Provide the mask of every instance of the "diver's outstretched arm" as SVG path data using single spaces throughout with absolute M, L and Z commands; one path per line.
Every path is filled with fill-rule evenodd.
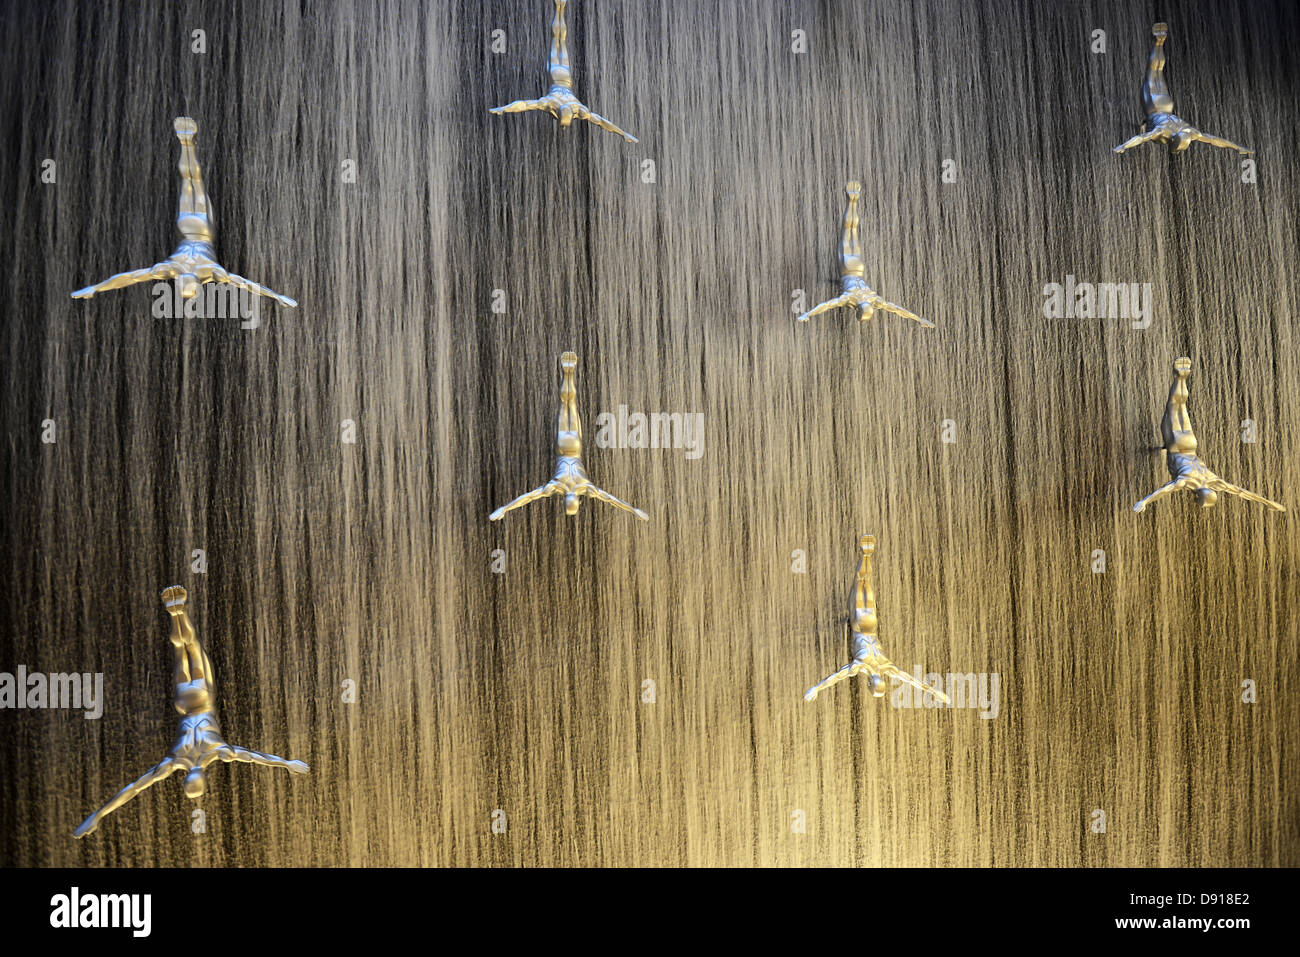
M 275 292 L 270 289 L 236 274 L 230 273 L 220 266 L 215 264 L 212 268 L 212 276 L 218 282 L 225 282 L 240 288 L 245 289 L 258 295 L 270 298 L 288 307 L 296 307 L 298 303 L 290 297 Z
M 126 786 L 106 804 L 83 821 L 74 833 L 74 838 L 80 838 L 95 830 L 103 818 L 131 800 L 136 796 L 181 768 L 181 764 L 169 756 L 136 781 Z
M 1193 135 L 1194 139 L 1217 147 L 1231 149 L 1236 151 L 1243 155 L 1253 155 L 1253 151 L 1249 150 L 1223 138 L 1204 133 L 1198 130 Z
M 1138 134 L 1132 137 L 1124 143 L 1112 149 L 1116 153 L 1121 153 L 1160 136 L 1162 131 L 1158 126 Z
M 878 298 L 871 303 L 877 308 L 914 321 L 927 328 L 936 328 L 934 323 L 915 314 L 910 311 L 891 302 Z
M 627 141 L 631 143 L 639 143 L 638 139 L 620 128 L 609 120 L 593 112 L 588 112 L 585 119 L 603 129 L 621 136 Z
M 85 299 L 93 297 L 96 293 L 154 280 L 170 280 L 179 274 L 179 268 L 170 262 L 164 261 L 153 266 L 128 272 L 116 274 L 94 285 L 82 288 L 72 293 L 72 298 Z
M 1213 490 L 1237 496 L 1256 503 L 1265 505 L 1274 511 L 1285 511 L 1286 507 L 1279 503 L 1227 482 L 1220 478 L 1208 484 Z
M 227 743 L 216 750 L 222 761 L 251 763 L 271 767 L 281 767 L 293 773 L 304 774 L 309 772 L 309 767 L 306 763 L 299 760 L 292 760 L 239 747 Z
M 847 664 L 806 691 L 804 697 L 807 702 L 815 699 L 819 693 L 828 688 L 859 673 L 864 667 L 860 661 L 855 660 Z
M 950 703 L 948 696 L 941 691 L 918 680 L 912 675 L 904 671 L 891 662 L 887 662 L 878 665 L 878 669 L 882 675 L 891 676 L 926 693 L 931 694 L 946 704 Z
M 1185 480 L 1181 480 L 1170 481 L 1134 505 L 1133 512 L 1143 512 L 1147 506 L 1157 500 L 1181 488 L 1186 484 Z
M 547 484 L 516 498 L 506 505 L 499 508 L 490 514 L 489 521 L 499 521 L 507 512 L 521 507 L 537 499 L 556 494 L 558 488 L 552 481 Z
M 536 100 L 518 100 L 506 105 L 490 109 L 492 114 L 513 113 L 535 110 L 547 110 L 549 106 L 548 100 L 543 99 Z
M 598 487 L 593 484 L 589 484 L 586 489 L 586 494 L 633 514 L 642 521 L 648 521 L 648 514 Z
M 819 304 L 803 314 L 797 317 L 798 321 L 807 321 L 812 317 L 831 310 L 855 304 L 851 296 L 845 294 L 830 300 L 826 301 Z

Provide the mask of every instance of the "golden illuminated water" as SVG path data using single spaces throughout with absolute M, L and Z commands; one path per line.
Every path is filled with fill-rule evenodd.
M 101 721 L 70 711 L 0 711 L 0 863 L 143 865 L 1014 865 L 1300 864 L 1296 697 L 1300 343 L 1295 336 L 1297 206 L 1294 111 L 1297 16 L 1289 5 L 1170 5 L 1170 85 L 1195 122 L 1258 150 L 1258 183 L 1242 184 L 1239 157 L 1220 150 L 1110 152 L 1139 125 L 1152 12 L 1125 4 L 572 1 L 567 12 L 576 89 L 641 143 L 541 116 L 487 113 L 544 82 L 550 11 L 546 2 L 254 4 L 235 17 L 220 3 L 76 5 L 58 0 L 0 12 L 0 206 L 3 549 L 0 670 L 103 671 L 109 704 Z M 197 836 L 179 785 L 160 783 L 78 843 L 71 829 L 171 744 L 170 670 L 159 588 L 183 583 L 222 688 L 222 729 L 231 739 L 307 761 L 310 776 L 214 767 Z M 226 267 L 294 294 L 296 311 L 267 303 L 253 332 L 233 320 L 153 319 L 147 286 L 72 301 L 69 291 L 130 264 L 155 262 L 174 242 L 177 115 L 196 118 Z M 846 617 L 859 535 L 882 543 L 875 581 L 882 646 L 902 669 L 999 674 L 1001 711 L 896 709 L 854 681 L 808 704 L 801 693 L 849 658 Z M 648 510 L 649 524 L 610 509 L 527 508 L 495 524 L 486 515 L 552 468 L 557 355 L 569 348 L 583 357 L 578 387 L 591 474 Z M 1140 516 L 1130 506 L 1163 480 L 1159 425 L 1172 359 L 1193 357 L 1196 436 L 1220 474 L 1291 507 L 1285 515 L 1233 500 L 1207 512 L 1175 496 Z M 834 313 L 796 324 L 795 312 L 836 294 L 843 183 L 859 179 L 866 280 L 938 327 Z M 619 409 L 705 413 L 704 454 L 596 447 L 596 415 Z M 1153 284 L 1150 329 L 1119 319 L 1044 319 L 1044 284 L 1068 279 Z M 207 574 L 189 572 L 194 548 L 207 550 Z M 1096 27 L 1107 29 L 1107 53 L 1087 50 Z M 57 184 L 39 181 L 45 157 L 57 160 Z M 1258 682 L 1258 703 L 1240 702 L 1242 680 Z M 189 53 L 191 31 L 202 27 L 208 52 Z

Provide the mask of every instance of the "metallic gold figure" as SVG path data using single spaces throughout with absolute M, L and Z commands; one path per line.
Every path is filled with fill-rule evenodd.
M 576 403 L 575 371 L 578 360 L 576 353 L 568 350 L 559 357 L 563 375 L 561 390 L 561 404 L 558 421 L 557 466 L 553 478 L 542 487 L 522 495 L 491 513 L 489 520 L 498 521 L 508 512 L 538 499 L 563 494 L 566 514 L 576 516 L 581 503 L 581 496 L 588 495 L 631 513 L 643 521 L 648 521 L 648 514 L 613 496 L 591 483 L 581 463 L 581 424 Z
M 1169 142 L 1174 153 L 1187 150 L 1194 141 L 1201 141 L 1217 147 L 1233 149 L 1244 155 L 1251 155 L 1253 152 L 1222 138 L 1203 133 L 1173 114 L 1173 100 L 1164 77 L 1166 61 L 1164 46 L 1168 31 L 1167 23 L 1158 23 L 1153 26 L 1154 44 L 1151 51 L 1146 79 L 1143 86 L 1143 100 L 1148 116 L 1145 130 L 1114 149 L 1118 154 L 1148 141 Z
M 206 782 L 205 768 L 216 760 L 245 762 L 284 768 L 294 773 L 308 773 L 308 764 L 229 745 L 221 735 L 215 708 L 215 684 L 211 663 L 185 610 L 186 590 L 179 586 L 171 586 L 162 591 L 163 605 L 172 617 L 173 629 L 170 637 L 174 660 L 175 708 L 182 715 L 178 740 L 166 757 L 142 777 L 124 788 L 106 804 L 86 819 L 73 833 L 77 839 L 95 830 L 103 818 L 158 782 L 178 771 L 186 771 L 184 793 L 194 800 L 204 793 Z
M 1207 468 L 1197 455 L 1198 443 L 1193 432 L 1187 407 L 1188 391 L 1187 382 L 1191 369 L 1191 360 L 1187 357 L 1179 357 L 1174 364 L 1175 380 L 1171 388 L 1162 424 L 1162 432 L 1165 445 L 1166 465 L 1172 477 L 1171 481 L 1134 505 L 1134 512 L 1141 512 L 1152 502 L 1176 490 L 1187 489 L 1195 492 L 1203 507 L 1215 506 L 1220 492 L 1234 495 L 1265 505 L 1274 510 L 1286 511 L 1283 505 L 1228 483 Z
M 629 142 L 636 143 L 637 139 L 603 117 L 590 111 L 572 92 L 573 83 L 566 41 L 567 31 L 564 20 L 564 10 L 567 0 L 555 0 L 555 13 L 552 25 L 552 41 L 548 63 L 551 85 L 546 95 L 538 100 L 521 100 L 489 110 L 494 114 L 511 113 L 538 110 L 547 112 L 558 119 L 562 128 L 568 128 L 574 119 L 585 120 L 603 129 L 619 135 Z
M 177 223 L 183 241 L 167 259 L 150 267 L 115 275 L 99 283 L 71 293 L 73 298 L 89 299 L 99 292 L 145 282 L 179 279 L 182 298 L 191 299 L 197 295 L 201 284 L 216 282 L 229 284 L 275 300 L 286 306 L 295 307 L 298 302 L 245 278 L 226 271 L 216 260 L 215 246 L 216 234 L 210 200 L 204 187 L 195 149 L 196 122 L 188 116 L 174 119 L 174 129 L 181 145 L 179 168 L 182 182 Z
M 853 637 L 853 661 L 843 667 L 808 690 L 803 697 L 808 701 L 814 700 L 821 691 L 860 673 L 867 673 L 871 693 L 876 697 L 881 697 L 888 691 L 886 678 L 890 676 L 931 694 L 946 704 L 950 701 L 944 693 L 917 680 L 910 674 L 899 668 L 884 656 L 877 639 L 878 625 L 877 609 L 871 583 L 871 561 L 875 548 L 875 538 L 867 534 L 860 539 L 861 556 L 857 572 L 854 613 L 851 619 L 851 630 Z
M 877 309 L 896 314 L 930 328 L 934 327 L 933 323 L 891 302 L 885 300 L 873 291 L 864 278 L 865 268 L 859 236 L 859 219 L 858 204 L 861 188 L 859 182 L 849 182 L 846 186 L 848 202 L 845 213 L 840 253 L 842 293 L 839 297 L 819 304 L 798 317 L 798 321 L 807 321 L 813 316 L 840 307 L 856 307 L 859 311 L 859 320 L 870 320 Z

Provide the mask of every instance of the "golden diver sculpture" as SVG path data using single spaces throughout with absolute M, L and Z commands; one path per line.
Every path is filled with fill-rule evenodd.
M 581 463 L 581 423 L 576 403 L 575 372 L 578 360 L 576 353 L 567 351 L 559 358 L 562 370 L 561 403 L 558 419 L 557 464 L 554 476 L 544 485 L 515 499 L 491 513 L 489 521 L 498 521 L 508 512 L 538 499 L 563 494 L 566 514 L 576 516 L 581 503 L 581 496 L 587 495 L 629 512 L 646 522 L 648 514 L 592 484 Z
M 803 697 L 808 701 L 814 700 L 820 692 L 846 679 L 862 673 L 866 673 L 872 694 L 881 698 L 887 691 L 887 677 L 893 677 L 934 696 L 947 705 L 949 698 L 941 691 L 925 684 L 901 669 L 884 656 L 878 641 L 878 618 L 876 604 L 871 582 L 871 561 L 875 548 L 875 538 L 867 534 L 860 539 L 861 556 L 857 571 L 854 610 L 850 623 L 853 640 L 853 660 L 808 690 Z
M 567 31 L 564 20 L 564 10 L 567 0 L 555 0 L 555 12 L 552 24 L 552 39 L 548 64 L 551 85 L 545 96 L 536 100 L 521 100 L 489 110 L 494 114 L 534 111 L 545 111 L 558 119 L 562 128 L 568 128 L 574 119 L 585 120 L 607 131 L 618 134 L 631 143 L 639 142 L 636 138 L 585 106 L 572 92 L 573 83 L 570 62 L 567 50 Z
M 106 804 L 87 818 L 73 833 L 78 839 L 96 830 L 103 818 L 158 782 L 179 771 L 185 771 L 184 793 L 195 800 L 205 792 L 207 766 L 219 759 L 225 762 L 237 761 L 284 768 L 294 773 L 307 773 L 310 767 L 302 761 L 285 759 L 231 745 L 222 738 L 215 709 L 215 683 L 211 663 L 185 610 L 186 590 L 178 585 L 163 589 L 162 602 L 172 618 L 173 630 L 170 637 L 174 661 L 175 708 L 182 715 L 179 738 L 167 756 L 138 780 L 126 786 Z
M 861 189 L 859 182 L 849 182 L 846 186 L 848 201 L 844 217 L 840 254 L 841 272 L 841 296 L 821 303 L 799 316 L 797 320 L 806 322 L 815 315 L 841 307 L 856 307 L 859 311 L 859 320 L 870 320 L 878 309 L 915 321 L 926 328 L 935 328 L 933 323 L 879 296 L 864 279 L 865 269 L 859 235 L 859 216 L 858 205 Z
M 201 283 L 226 283 L 275 300 L 288 307 L 298 306 L 294 299 L 277 293 L 257 283 L 227 271 L 217 262 L 215 249 L 216 233 L 210 199 L 204 187 L 195 149 L 196 122 L 188 117 L 176 117 L 173 126 L 182 148 L 179 169 L 182 182 L 177 223 L 183 241 L 166 260 L 149 267 L 119 274 L 72 293 L 72 298 L 89 299 L 99 292 L 150 281 L 179 280 L 181 296 L 188 300 L 197 296 Z
M 1154 43 L 1150 54 L 1146 79 L 1143 85 L 1143 102 L 1148 115 L 1145 130 L 1112 150 L 1117 154 L 1149 141 L 1171 143 L 1171 152 L 1186 151 L 1194 141 L 1201 141 L 1217 147 L 1233 149 L 1245 155 L 1252 155 L 1251 151 L 1222 138 L 1203 133 L 1174 114 L 1173 100 L 1164 77 L 1166 62 L 1164 46 L 1168 33 L 1167 23 L 1156 23 L 1152 29 Z
M 1174 364 L 1175 379 L 1170 391 L 1162 424 L 1162 432 L 1167 467 L 1172 477 L 1170 481 L 1134 505 L 1134 512 L 1142 512 L 1152 502 L 1179 489 L 1186 489 L 1194 492 L 1204 508 L 1216 505 L 1219 493 L 1232 494 L 1264 505 L 1276 511 L 1285 511 L 1285 506 L 1227 482 L 1208 469 L 1197 453 L 1198 443 L 1193 432 L 1187 407 L 1188 391 L 1187 381 L 1191 370 L 1191 360 L 1187 357 L 1179 357 Z

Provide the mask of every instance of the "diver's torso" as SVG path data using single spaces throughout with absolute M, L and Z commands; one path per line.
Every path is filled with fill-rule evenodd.
M 553 480 L 559 484 L 567 491 L 574 491 L 590 483 L 582 464 L 580 458 L 572 456 L 560 456 L 557 461 L 557 467 Z

